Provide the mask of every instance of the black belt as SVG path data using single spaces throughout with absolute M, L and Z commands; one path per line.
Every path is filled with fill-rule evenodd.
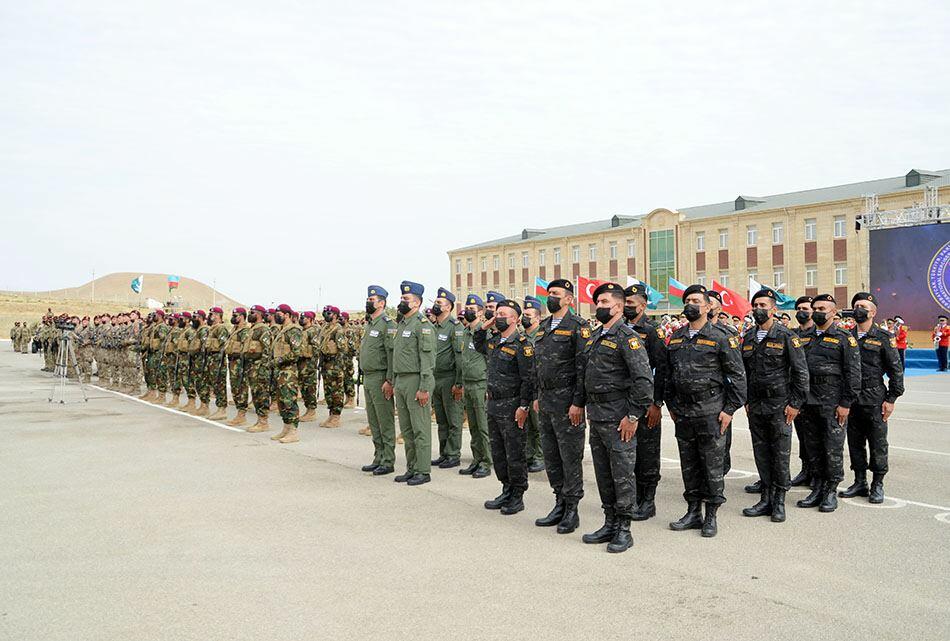
M 811 381 L 816 383 L 820 383 L 837 382 L 841 377 L 837 375 L 819 375 L 811 377 Z
M 618 390 L 613 392 L 601 393 L 587 393 L 587 399 L 596 403 L 604 403 L 625 398 L 626 398 L 629 392 L 628 390 Z
M 785 395 L 789 392 L 786 386 L 768 386 L 760 387 L 756 386 L 751 389 L 757 396 L 768 396 Z
M 551 390 L 558 390 L 563 389 L 570 388 L 574 386 L 576 381 L 572 380 L 561 383 L 556 381 L 546 384 L 543 381 L 539 386 L 539 388 L 546 391 Z
M 504 400 L 509 399 L 516 398 L 520 397 L 520 389 L 513 392 L 494 392 L 490 390 L 488 391 L 487 396 L 489 400 Z

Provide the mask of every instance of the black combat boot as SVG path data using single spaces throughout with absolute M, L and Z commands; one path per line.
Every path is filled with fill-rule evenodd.
M 810 485 L 812 476 L 807 467 L 803 466 L 802 470 L 793 478 L 792 478 L 790 483 L 791 487 L 806 487 Z
M 858 496 L 866 497 L 869 495 L 869 491 L 866 476 L 866 472 L 859 472 L 855 471 L 855 482 L 845 490 L 840 492 L 839 496 L 843 498 L 852 498 Z
M 557 534 L 566 534 L 571 533 L 576 530 L 580 523 L 578 511 L 578 499 L 565 499 L 564 513 L 562 519 L 557 527 Z
M 448 469 L 460 466 L 460 459 L 457 457 L 446 457 L 445 460 L 438 464 L 439 469 Z
M 703 520 L 700 501 L 690 501 L 688 504 L 688 509 L 685 515 L 678 520 L 669 524 L 670 529 L 676 531 L 682 531 L 692 529 L 697 529 L 701 528 L 703 524 Z
M 765 488 L 761 492 L 759 501 L 752 506 L 742 510 L 742 515 L 749 517 L 754 517 L 770 515 L 772 512 L 772 507 L 770 497 L 770 492 L 769 488 Z
M 643 500 L 645 491 L 645 484 L 638 482 L 636 482 L 636 500 L 635 507 L 639 507 Z
M 484 506 L 486 509 L 493 510 L 499 510 L 507 502 L 511 495 L 511 488 L 507 485 L 503 485 L 502 493 L 494 499 L 485 501 Z
M 874 473 L 869 493 L 869 503 L 875 504 L 879 504 L 883 502 L 884 498 L 883 482 L 884 474 L 880 473 Z
M 628 517 L 619 517 L 613 537 L 607 546 L 607 552 L 612 553 L 621 553 L 633 546 L 633 540 L 630 531 L 630 525 L 631 519 Z
M 718 505 L 706 504 L 705 509 L 705 518 L 702 524 L 701 532 L 701 536 L 708 538 L 715 537 L 718 531 L 717 518 Z
M 796 506 L 802 508 L 809 508 L 816 507 L 821 503 L 822 497 L 822 483 L 813 477 L 811 487 L 811 491 L 807 497 L 796 502 Z
M 632 513 L 631 520 L 636 521 L 644 521 L 656 515 L 655 499 L 656 485 L 653 484 L 643 485 L 643 491 L 642 495 L 638 492 L 638 498 L 640 498 L 638 505 Z
M 555 505 L 548 515 L 544 517 L 535 520 L 535 525 L 539 527 L 550 527 L 558 525 L 564 516 L 565 502 L 560 496 L 556 496 L 556 501 Z
M 464 468 L 460 469 L 458 473 L 461 475 L 472 475 L 474 471 L 478 468 L 479 464 L 477 461 L 473 461 L 470 465 Z
M 819 512 L 834 512 L 838 506 L 837 497 L 837 483 L 829 483 L 826 484 L 821 502 L 819 506 Z
M 523 502 L 523 498 L 524 490 L 512 490 L 509 498 L 500 509 L 501 514 L 506 515 L 511 515 L 516 514 L 524 510 L 525 506 Z
M 751 484 L 744 487 L 744 492 L 752 494 L 761 494 L 763 490 L 763 487 L 761 479 Z
M 582 541 L 587 544 L 597 544 L 610 542 L 614 537 L 618 524 L 613 509 L 604 509 L 605 517 L 604 525 L 593 533 L 585 534 L 582 537 Z
M 438 458 L 430 460 L 430 464 L 432 467 L 436 467 L 440 465 L 442 463 L 447 460 L 447 457 L 441 454 Z
M 413 477 L 414 473 L 408 470 L 404 474 L 398 475 L 394 477 L 394 481 L 398 483 L 404 483 Z
M 777 489 L 773 491 L 772 500 L 771 522 L 784 522 L 786 519 L 785 502 L 786 490 Z

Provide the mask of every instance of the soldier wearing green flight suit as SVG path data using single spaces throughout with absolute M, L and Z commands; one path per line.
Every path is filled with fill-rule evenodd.
M 373 463 L 360 468 L 365 472 L 371 472 L 379 477 L 394 472 L 395 454 L 395 439 L 393 351 L 393 343 L 396 331 L 396 323 L 386 315 L 387 290 L 377 285 L 371 285 L 367 288 L 366 311 L 368 320 L 360 346 L 359 362 L 363 377 L 366 401 L 365 406 L 374 447 Z
M 436 338 L 436 356 L 434 372 L 434 387 L 432 399 L 438 426 L 439 448 L 439 457 L 431 461 L 431 465 L 446 469 L 459 466 L 462 436 L 463 406 L 459 390 L 462 385 L 461 373 L 456 364 L 456 358 L 463 329 L 455 317 L 454 308 L 456 299 L 453 293 L 440 287 L 430 312 L 435 321 L 433 325 Z
M 231 324 L 232 328 L 224 349 L 228 360 L 228 372 L 232 397 L 238 413 L 234 418 L 225 423 L 230 426 L 243 426 L 246 422 L 246 415 L 248 407 L 248 397 L 249 391 L 244 359 L 242 354 L 244 344 L 250 331 L 250 326 L 247 321 L 247 309 L 239 307 L 232 310 Z
M 207 382 L 214 396 L 216 411 L 208 418 L 212 420 L 223 420 L 227 418 L 227 378 L 228 368 L 225 348 L 231 332 L 223 322 L 223 309 L 219 307 L 212 307 L 209 311 L 209 320 L 210 326 L 206 351 L 206 374 Z
M 436 338 L 432 325 L 420 310 L 424 288 L 421 284 L 403 280 L 400 286 L 400 301 L 397 310 L 401 316 L 393 342 L 393 363 L 395 398 L 401 431 L 404 437 L 407 462 L 407 472 L 394 478 L 396 482 L 403 482 L 413 486 L 430 482 L 431 430 L 431 415 L 430 396 L 434 386 L 433 372 L 435 364 Z
M 531 407 L 526 424 L 526 454 L 529 473 L 541 472 L 545 470 L 537 410 Z M 538 332 L 542 307 L 540 299 L 528 295 L 524 300 L 524 305 L 521 322 L 524 334 L 533 348 Z
M 203 310 L 197 310 L 193 316 L 193 325 L 197 322 L 196 330 L 191 342 L 189 351 L 191 355 L 191 365 L 190 376 L 193 382 L 196 394 L 200 402 L 200 406 L 191 413 L 197 416 L 208 416 L 210 400 L 210 387 L 207 375 L 208 343 L 211 328 L 207 325 L 207 313 Z
M 276 308 L 274 316 L 275 323 L 279 330 L 274 340 L 272 350 L 278 390 L 278 407 L 283 424 L 282 432 L 270 438 L 284 444 L 299 442 L 298 430 L 299 410 L 297 401 L 299 390 L 299 381 L 298 362 L 301 356 L 301 346 L 303 339 L 303 329 L 292 318 L 294 313 L 290 305 L 282 304 Z
M 481 314 L 485 304 L 477 294 L 469 294 L 466 298 L 462 333 L 458 337 L 458 348 L 456 356 L 456 363 L 461 381 L 461 387 L 455 391 L 461 393 L 468 421 L 471 440 L 472 462 L 468 467 L 459 470 L 459 475 L 470 475 L 474 478 L 485 478 L 491 475 L 492 461 L 486 409 L 487 379 L 487 364 L 485 356 L 476 350 L 474 343 L 474 332 L 480 328 L 482 321 Z
M 254 305 L 249 312 L 249 321 L 252 325 L 242 349 L 244 364 L 244 374 L 249 386 L 253 403 L 258 421 L 246 430 L 249 432 L 265 432 L 269 430 L 268 415 L 271 402 L 270 396 L 271 388 L 271 361 L 273 336 L 268 325 L 264 321 L 267 310 L 259 305 Z
M 301 357 L 298 363 L 298 371 L 301 396 L 307 411 L 300 417 L 299 422 L 311 422 L 316 420 L 318 370 L 319 354 L 319 338 L 320 334 L 319 327 L 314 323 L 315 313 L 311 311 L 303 311 L 300 316 L 300 323 L 303 334 L 301 349 Z

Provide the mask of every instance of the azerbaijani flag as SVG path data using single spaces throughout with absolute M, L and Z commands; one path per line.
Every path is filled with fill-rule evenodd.
M 176 275 L 168 275 L 167 282 L 169 291 L 178 287 L 180 281 L 180 277 Z
M 139 277 L 135 278 L 131 281 L 131 289 L 136 293 L 141 293 L 144 281 L 144 275 L 140 275 Z
M 681 300 L 684 292 L 686 288 L 686 286 L 674 278 L 670 277 L 668 289 L 670 298 L 675 299 Z

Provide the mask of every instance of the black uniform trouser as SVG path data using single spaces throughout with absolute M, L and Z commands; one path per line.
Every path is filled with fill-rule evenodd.
M 565 404 L 561 399 L 570 396 L 573 391 L 571 387 L 561 390 L 546 390 L 542 392 L 539 401 L 539 424 L 546 474 L 550 485 L 556 495 L 562 498 L 579 501 L 584 496 L 582 463 L 584 454 L 585 436 L 585 426 L 583 422 L 577 426 L 572 425 L 568 416 L 569 403 Z
M 810 473 L 810 463 L 807 451 L 807 440 L 805 434 L 805 420 L 799 416 L 794 421 L 795 432 L 799 443 L 799 456 L 803 470 Z
M 494 412 L 488 412 L 488 421 L 489 435 L 496 476 L 504 485 L 508 486 L 514 491 L 525 492 L 528 487 L 527 459 L 525 453 L 526 431 L 518 427 L 514 417 L 515 412 L 518 406 L 518 399 L 512 399 L 511 403 L 503 403 L 502 406 L 506 411 L 510 405 L 510 412 L 501 410 L 497 405 Z
M 944 346 L 938 346 L 936 349 L 936 353 L 938 361 L 938 367 L 940 371 L 946 371 L 948 368 L 948 347 Z
M 602 507 L 605 511 L 613 511 L 617 517 L 631 517 L 636 506 L 635 468 L 637 455 L 637 436 L 626 442 L 622 442 L 618 428 L 621 419 L 612 421 L 590 421 L 590 433 L 589 438 L 595 475 Z
M 863 474 L 869 469 L 876 474 L 886 474 L 888 470 L 888 457 L 887 424 L 883 419 L 881 405 L 853 405 L 850 412 L 847 428 L 847 440 L 851 463 L 850 467 L 857 474 Z M 866 443 L 870 450 L 870 466 L 868 462 L 868 456 Z
M 845 438 L 845 427 L 839 425 L 835 411 L 836 405 L 805 405 L 799 416 L 803 420 L 806 442 L 806 451 L 809 457 L 809 469 L 819 480 L 836 485 L 843 479 L 843 449 Z
M 676 416 L 675 429 L 685 490 L 684 497 L 688 502 L 703 501 L 709 504 L 719 505 L 725 502 L 723 473 L 726 440 L 725 436 L 720 434 L 719 414 L 695 417 Z
M 653 428 L 647 428 L 645 416 L 640 422 L 636 435 L 637 443 L 637 451 L 635 473 L 637 484 L 656 486 L 661 478 L 660 472 L 661 462 L 661 445 L 662 427 L 659 423 Z
M 731 469 L 731 456 L 732 436 L 733 430 L 730 428 L 724 436 L 725 440 L 723 459 L 723 475 L 725 476 Z
M 782 410 L 768 413 L 749 413 L 748 418 L 756 467 L 764 489 L 788 490 L 790 486 L 790 478 L 789 469 L 792 426 L 787 424 Z

